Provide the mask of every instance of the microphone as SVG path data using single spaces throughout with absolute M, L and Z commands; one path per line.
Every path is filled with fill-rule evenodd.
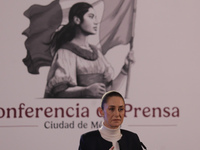
M 147 150 L 146 146 L 141 142 L 140 142 L 142 149 L 145 148 L 143 149 Z

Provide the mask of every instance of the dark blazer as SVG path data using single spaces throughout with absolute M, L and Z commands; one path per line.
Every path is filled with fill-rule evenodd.
M 89 132 L 88 132 L 82 135 L 80 141 L 79 150 L 109 150 L 112 146 L 112 142 L 107 141 L 101 137 L 100 132 L 97 130 Z M 134 133 L 126 130 L 121 129 L 122 138 L 118 141 L 120 149 L 121 150 L 142 150 L 141 143 L 137 134 Z

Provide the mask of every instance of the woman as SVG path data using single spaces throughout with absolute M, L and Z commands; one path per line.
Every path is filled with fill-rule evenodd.
M 83 3 L 77 3 L 72 6 L 69 13 L 69 23 L 54 35 L 51 44 L 53 50 L 55 55 L 49 72 L 47 80 L 47 84 L 44 97 L 49 98 L 98 98 L 102 96 L 105 92 L 109 90 L 118 88 L 125 78 L 127 73 L 128 63 L 134 59 L 131 53 L 127 56 L 127 60 L 122 70 L 117 77 L 113 80 L 113 69 L 99 50 L 95 46 L 88 44 L 88 36 L 91 35 L 96 34 L 97 28 L 98 23 L 96 18 L 96 14 L 93 8 L 90 4 L 82 2 Z
M 120 127 L 123 121 L 125 113 L 125 103 L 123 98 L 121 94 L 115 91 L 111 91 L 106 93 L 105 94 L 102 98 L 102 100 L 101 107 L 98 109 L 104 120 L 103 123 L 102 127 L 98 130 L 93 131 L 86 133 L 82 135 L 80 141 L 79 150 L 142 150 L 142 145 L 143 145 L 140 141 L 137 135 L 137 134 L 134 133 L 126 130 L 120 129 Z

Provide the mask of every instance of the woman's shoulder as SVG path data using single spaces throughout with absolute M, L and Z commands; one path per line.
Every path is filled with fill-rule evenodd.
M 121 129 L 121 131 L 122 135 L 135 136 L 137 137 L 138 135 L 135 133 L 131 131 L 123 129 Z
M 99 136 L 100 134 L 99 130 L 93 130 L 95 131 L 90 131 L 83 134 L 82 136 L 87 137 L 91 137 L 89 138 Z
M 96 139 L 96 138 L 100 138 L 101 136 L 99 131 L 98 130 L 94 130 L 94 131 L 87 132 L 81 135 L 81 139 L 83 140 L 84 138 L 84 141 L 92 141 Z
M 70 51 L 66 49 L 62 48 L 60 48 L 59 50 L 58 48 L 57 54 L 56 58 L 57 56 L 57 59 L 61 58 L 59 59 L 71 59 L 69 60 L 74 59 L 75 59 L 77 55 Z
M 63 53 L 70 54 L 74 54 L 75 55 L 73 52 L 66 48 L 61 48 L 57 50 L 57 53 Z
M 63 45 L 62 45 L 61 49 L 72 52 L 73 53 L 78 56 L 87 60 L 96 60 L 98 57 L 98 53 L 96 48 L 92 47 L 91 46 L 92 51 L 90 51 L 79 46 L 73 43 L 69 42 L 67 43 L 66 43 Z

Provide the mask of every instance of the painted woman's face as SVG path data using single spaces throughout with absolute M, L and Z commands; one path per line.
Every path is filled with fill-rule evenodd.
M 88 12 L 85 14 L 84 13 L 83 20 L 83 21 L 80 25 L 81 29 L 85 32 L 89 34 L 96 34 L 97 32 L 97 24 L 98 26 L 97 18 L 96 14 L 93 8 L 89 8 Z
M 121 97 L 115 96 L 109 98 L 107 103 L 104 104 L 104 109 L 100 112 L 104 119 L 104 125 L 109 128 L 114 129 L 118 128 L 122 123 L 124 118 L 125 112 L 125 106 L 124 101 Z

